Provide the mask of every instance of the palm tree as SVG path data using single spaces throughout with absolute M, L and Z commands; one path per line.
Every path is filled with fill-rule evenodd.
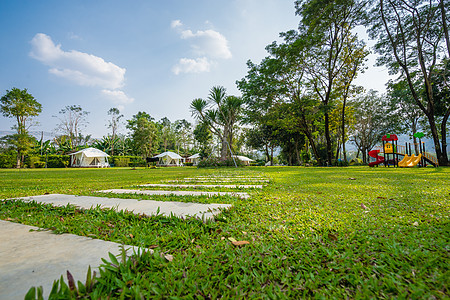
M 199 98 L 193 100 L 190 107 L 193 116 L 198 120 L 208 125 L 214 135 L 215 134 L 219 138 L 222 144 L 221 147 L 221 159 L 225 159 L 229 155 L 228 148 L 231 148 L 233 137 L 233 128 L 238 123 L 243 104 L 241 97 L 231 96 L 227 96 L 225 87 L 219 86 L 215 86 L 210 91 L 207 100 Z

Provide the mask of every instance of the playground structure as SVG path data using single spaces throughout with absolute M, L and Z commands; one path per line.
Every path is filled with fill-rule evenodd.
M 407 143 L 404 145 L 406 146 L 398 145 L 398 137 L 394 134 L 387 134 L 382 137 L 382 148 L 369 151 L 369 156 L 374 158 L 377 160 L 369 163 L 370 168 L 382 164 L 386 167 L 392 165 L 395 167 L 413 167 L 418 165 L 426 168 L 427 163 L 437 167 L 438 165 L 438 159 L 432 154 L 425 151 L 425 143 L 420 140 L 425 135 L 418 131 L 414 136 L 419 139 L 419 144 Z M 412 145 L 415 150 L 415 154 L 412 153 Z M 403 157 L 399 162 L 399 156 L 403 156 Z

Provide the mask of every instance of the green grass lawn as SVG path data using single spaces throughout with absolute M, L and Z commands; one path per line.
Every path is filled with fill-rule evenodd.
M 219 215 L 214 222 L 203 223 L 199 220 L 157 216 L 149 218 L 128 213 L 97 209 L 81 210 L 71 207 L 54 208 L 50 206 L 10 201 L 0 201 L 0 218 L 12 221 L 51 229 L 58 233 L 66 232 L 154 249 L 155 255 L 143 254 L 117 262 L 109 257 L 90 293 L 80 289 L 81 294 L 90 294 L 92 298 L 111 296 L 119 298 L 168 298 L 172 297 L 203 298 L 297 298 L 301 297 L 324 298 L 448 298 L 450 282 L 449 261 L 450 168 L 405 169 L 357 167 L 339 168 L 252 167 L 243 169 L 206 169 L 184 168 L 149 169 L 70 169 L 0 170 L 0 199 L 49 193 L 93 195 L 96 190 L 133 187 L 138 184 L 164 182 L 199 176 L 236 176 L 262 177 L 271 180 L 263 190 L 250 189 L 251 199 L 191 197 L 186 201 L 226 203 L 234 204 L 233 208 Z M 177 197 L 138 196 L 145 200 L 179 201 Z M 234 240 L 250 242 L 242 246 L 233 245 Z M 163 257 L 168 254 L 174 256 L 171 262 Z

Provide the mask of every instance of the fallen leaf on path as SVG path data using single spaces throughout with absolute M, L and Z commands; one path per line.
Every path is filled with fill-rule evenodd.
M 250 244 L 250 242 L 246 241 L 236 241 L 231 243 L 236 246 L 242 246 L 248 244 Z
M 167 255 L 164 255 L 164 257 L 166 260 L 170 262 L 173 261 L 173 256 L 169 254 L 165 254 Z

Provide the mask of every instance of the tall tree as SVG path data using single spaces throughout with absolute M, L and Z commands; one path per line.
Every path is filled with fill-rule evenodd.
M 330 122 L 329 113 L 332 108 L 333 102 L 338 96 L 338 86 L 339 77 L 345 69 L 349 62 L 350 58 L 354 56 L 359 47 L 348 47 L 350 40 L 354 43 L 361 44 L 352 30 L 364 20 L 365 6 L 365 1 L 361 0 L 298 0 L 295 2 L 296 8 L 296 14 L 302 17 L 299 29 L 300 36 L 297 42 L 300 51 L 306 51 L 312 53 L 305 62 L 305 66 L 310 77 L 310 83 L 315 94 L 319 98 L 321 102 L 324 115 L 324 125 L 327 153 L 327 161 L 331 164 L 333 157 L 332 146 L 332 142 L 330 134 Z M 347 80 L 353 80 L 354 76 L 347 76 Z
M 369 32 L 371 37 L 378 40 L 375 48 L 380 55 L 378 59 L 378 64 L 387 66 L 392 74 L 401 74 L 408 84 L 413 98 L 428 120 L 438 160 L 440 165 L 448 165 L 447 146 L 445 134 L 439 141 L 438 127 L 436 123 L 436 93 L 434 88 L 433 77 L 437 70 L 437 65 L 444 59 L 446 55 L 450 55 L 450 44 L 448 35 L 446 11 L 450 8 L 450 2 L 442 0 L 376 0 L 372 12 L 371 27 Z M 414 85 L 416 80 L 422 80 L 421 86 Z M 443 110 L 450 112 L 450 104 Z M 446 124 L 441 123 L 441 128 L 446 128 Z
M 109 121 L 108 126 L 111 130 L 111 134 L 110 147 L 111 155 L 114 155 L 114 148 L 115 142 L 111 142 L 112 141 L 116 141 L 119 127 L 120 125 L 120 121 L 123 117 L 123 114 L 120 114 L 120 110 L 117 108 L 110 108 L 107 113 L 110 117 Z
M 305 57 L 311 53 L 299 52 L 294 42 L 299 38 L 297 32 L 292 31 L 282 34 L 285 38 L 285 43 L 279 45 L 274 42 L 266 48 L 271 56 L 267 57 L 258 65 L 248 62 L 249 71 L 245 78 L 237 83 L 242 92 L 246 105 L 246 121 L 261 127 L 268 126 L 276 131 L 287 130 L 294 133 L 300 130 L 307 138 L 314 154 L 319 163 L 322 164 L 322 159 L 317 150 L 315 138 L 315 123 L 324 115 L 319 111 L 317 99 L 311 96 L 305 78 L 306 69 L 304 63 Z
M 221 159 L 226 159 L 230 154 L 229 149 L 232 144 L 234 126 L 236 126 L 240 119 L 243 102 L 240 97 L 232 96 L 227 95 L 225 87 L 219 86 L 215 86 L 210 91 L 207 100 L 199 98 L 192 100 L 190 108 L 193 116 L 198 120 L 208 125 L 213 134 L 217 135 L 221 142 Z
M 16 119 L 16 123 L 13 127 L 16 131 L 14 137 L 15 141 L 15 147 L 17 151 L 17 162 L 16 167 L 20 169 L 21 162 L 23 162 L 24 153 L 30 148 L 32 140 L 28 133 L 28 129 L 32 124 L 30 121 L 42 111 L 42 106 L 32 95 L 28 93 L 26 89 L 21 90 L 17 88 L 13 88 L 11 91 L 7 90 L 5 95 L 0 100 L 0 111 L 3 116 Z
M 209 126 L 206 124 L 201 122 L 196 125 L 196 126 L 193 132 L 194 137 L 196 141 L 197 141 L 199 145 L 200 153 L 201 157 L 207 157 L 212 150 L 210 144 L 211 146 L 212 138 L 211 131 L 209 130 Z
M 352 84 L 358 75 L 366 69 L 365 64 L 369 51 L 367 51 L 364 43 L 358 40 L 356 35 L 349 35 L 344 43 L 343 55 L 342 56 L 344 60 L 342 68 L 337 80 L 338 100 L 341 105 L 341 114 L 340 118 L 341 124 L 340 128 L 341 142 L 344 162 L 347 162 L 346 144 L 347 138 L 347 133 L 346 126 L 352 122 L 347 122 L 346 118 L 347 104 L 349 98 L 362 92 L 363 88 L 355 86 Z
M 164 148 L 164 153 L 168 148 L 171 149 L 175 149 L 176 137 L 176 133 L 175 124 L 170 121 L 167 117 L 163 117 L 158 123 L 159 127 L 162 146 L 163 150 Z
M 192 139 L 192 124 L 183 118 L 182 120 L 179 120 L 175 121 L 175 127 L 178 145 L 182 145 L 183 154 L 185 154 L 189 151 L 188 147 L 191 143 Z
M 58 125 L 57 130 L 70 139 L 70 145 L 72 150 L 79 146 L 83 142 L 84 138 L 82 134 L 82 129 L 86 127 L 88 122 L 87 119 L 89 112 L 83 110 L 81 106 L 77 105 L 70 105 L 72 106 L 67 106 L 60 110 L 59 115 L 61 116 L 57 118 L 59 118 L 60 122 Z
M 157 126 L 150 115 L 145 112 L 139 112 L 126 122 L 128 122 L 127 127 L 131 132 L 132 143 L 134 147 L 135 152 L 140 155 L 144 157 L 151 157 L 158 148 L 158 131 Z

